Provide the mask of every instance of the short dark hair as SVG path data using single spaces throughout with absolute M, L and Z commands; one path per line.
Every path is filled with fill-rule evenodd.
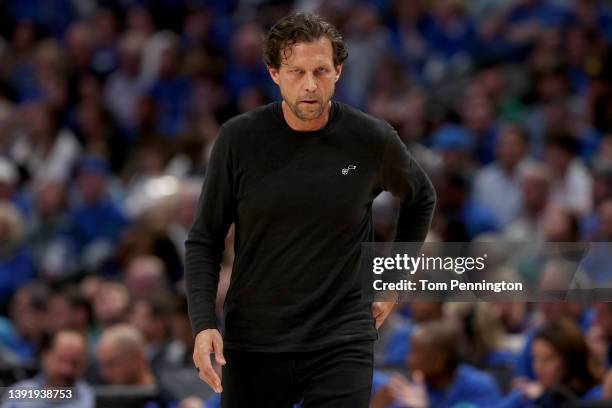
M 336 27 L 315 14 L 311 13 L 294 13 L 284 17 L 275 24 L 268 33 L 264 41 L 264 56 L 265 62 L 268 66 L 276 69 L 280 68 L 282 60 L 281 52 L 286 57 L 286 52 L 292 48 L 295 44 L 312 42 L 324 37 L 328 38 L 332 44 L 334 65 L 337 66 L 343 63 L 348 56 L 348 52 L 342 36 Z

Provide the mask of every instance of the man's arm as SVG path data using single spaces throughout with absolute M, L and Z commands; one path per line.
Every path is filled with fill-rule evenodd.
M 235 217 L 236 207 L 233 159 L 227 132 L 223 126 L 213 148 L 199 202 L 195 220 L 186 240 L 186 262 L 185 275 L 189 315 L 195 340 L 193 359 L 200 378 L 211 386 L 216 393 L 222 392 L 221 380 L 213 368 L 210 357 L 214 352 L 216 364 L 225 365 L 222 336 L 217 329 L 217 320 L 215 308 L 220 269 L 220 265 L 223 259 L 224 243 L 229 228 Z
M 223 257 L 224 241 L 230 226 L 234 219 L 236 208 L 234 185 L 233 160 L 227 131 L 222 127 L 212 151 L 204 182 L 198 204 L 198 208 L 195 219 L 185 243 L 186 251 L 185 277 L 190 319 L 194 336 L 204 329 L 217 328 L 217 320 L 215 310 L 215 303 L 219 279 L 220 267 Z
M 395 131 L 389 125 L 387 139 L 380 167 L 381 187 L 400 199 L 400 209 L 397 224 L 397 230 L 394 242 L 402 242 L 423 243 L 430 228 L 436 201 L 436 194 L 433 185 L 423 170 L 409 152 Z M 400 293 L 390 294 L 393 301 L 381 302 L 374 302 L 371 307 L 376 323 L 376 329 L 380 327 L 392 311 L 395 303 L 400 300 Z M 402 276 L 394 280 L 398 281 L 406 277 Z
M 401 200 L 395 242 L 412 242 L 423 243 L 430 228 L 436 201 L 436 192 L 430 180 L 420 166 L 408 151 L 406 147 L 394 130 L 389 129 L 392 133 L 388 137 L 381 164 L 381 178 L 382 188 L 389 191 Z

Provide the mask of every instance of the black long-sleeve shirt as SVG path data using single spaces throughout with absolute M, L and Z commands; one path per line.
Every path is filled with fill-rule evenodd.
M 225 237 L 231 224 L 235 222 L 235 261 L 224 307 L 225 317 L 224 347 L 254 351 L 307 351 L 346 341 L 378 338 L 369 303 L 365 298 L 358 270 L 362 243 L 372 241 L 373 232 L 371 212 L 372 201 L 384 189 L 401 198 L 396 242 L 423 242 L 429 228 L 435 203 L 435 192 L 427 176 L 408 152 L 395 131 L 384 121 L 374 118 L 347 105 L 334 101 L 328 122 L 322 130 L 303 132 L 292 130 L 284 120 L 280 102 L 270 104 L 233 118 L 223 125 L 214 146 L 199 202 L 197 215 L 186 242 L 186 279 L 190 318 L 194 335 L 207 328 L 216 328 L 215 302 Z

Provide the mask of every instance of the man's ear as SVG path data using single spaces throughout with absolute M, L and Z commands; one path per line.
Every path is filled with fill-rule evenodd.
M 279 69 L 278 69 L 268 66 L 268 71 L 273 81 L 278 85 L 279 85 Z
M 343 64 L 341 64 L 335 67 L 336 73 L 335 78 L 335 82 L 337 82 L 340 77 L 343 68 Z

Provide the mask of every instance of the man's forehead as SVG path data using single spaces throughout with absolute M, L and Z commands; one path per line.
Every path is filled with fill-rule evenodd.
M 321 37 L 318 39 L 313 41 L 305 42 L 303 41 L 290 44 L 281 51 L 281 65 L 291 65 L 300 62 L 307 62 L 315 60 L 317 62 L 329 62 L 333 63 L 333 48 L 330 40 L 326 37 Z

